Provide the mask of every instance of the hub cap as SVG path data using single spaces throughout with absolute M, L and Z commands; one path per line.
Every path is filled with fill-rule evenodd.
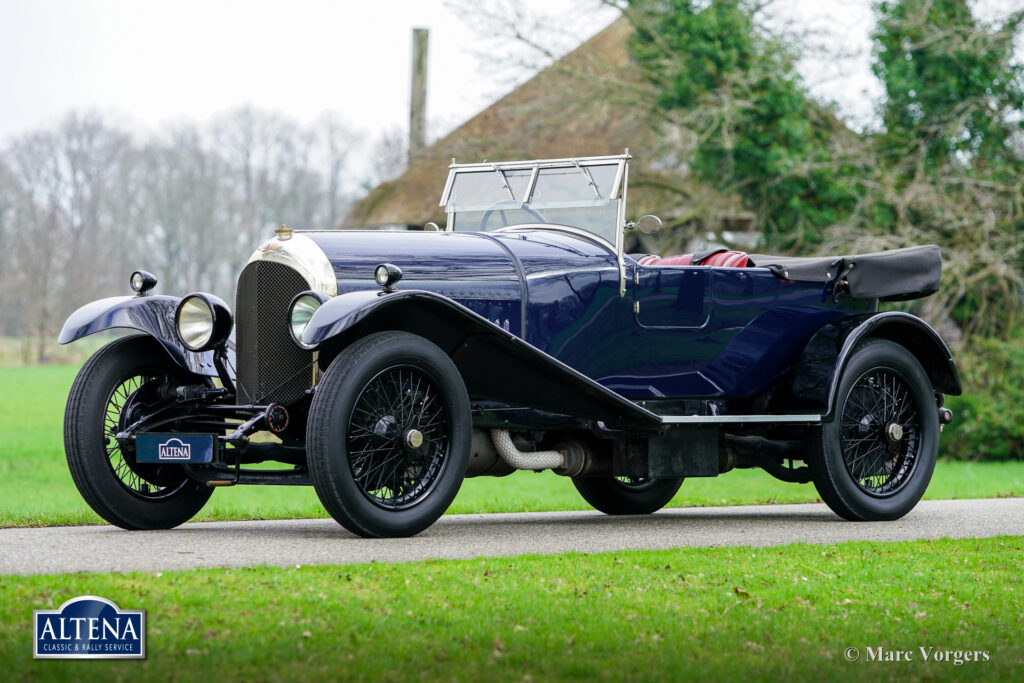
M 405 444 L 410 449 L 416 449 L 423 445 L 424 439 L 423 433 L 416 429 L 409 429 L 405 435 Z
M 897 423 L 890 423 L 887 427 L 886 434 L 890 441 L 895 443 L 901 440 L 903 436 L 903 427 Z

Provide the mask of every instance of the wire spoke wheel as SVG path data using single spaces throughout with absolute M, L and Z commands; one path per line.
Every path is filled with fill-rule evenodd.
M 859 487 L 868 494 L 882 497 L 892 495 L 902 488 L 910 478 L 919 454 L 921 422 L 906 380 L 895 370 L 886 368 L 871 371 L 858 378 L 848 396 L 843 413 L 840 437 L 844 463 L 850 475 Z
M 142 414 L 139 398 L 145 389 L 170 381 L 169 377 L 153 370 L 127 377 L 112 390 L 106 402 L 103 418 L 104 447 L 108 464 L 118 482 L 133 495 L 148 500 L 160 500 L 174 495 L 189 481 L 183 474 L 170 484 L 166 483 L 166 477 L 155 476 L 161 465 L 145 465 L 137 463 L 134 453 L 124 451 L 115 436 L 138 419 Z
M 354 478 L 361 491 L 374 503 L 386 509 L 399 510 L 415 504 L 430 492 L 442 470 L 450 448 L 450 434 L 448 413 L 432 380 L 420 369 L 408 365 L 386 368 L 368 382 L 356 400 L 348 426 L 347 454 Z
M 656 482 L 656 480 L 646 477 L 615 476 L 614 479 L 617 484 L 624 489 L 631 491 L 642 491 L 651 489 Z

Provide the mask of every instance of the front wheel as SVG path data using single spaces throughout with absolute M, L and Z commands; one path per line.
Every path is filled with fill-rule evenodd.
M 683 481 L 683 477 L 663 478 L 638 478 L 603 476 L 585 477 L 587 476 L 572 477 L 574 485 L 586 501 L 596 509 L 610 515 L 636 515 L 653 513 L 665 506 L 673 497 L 679 489 Z
M 464 477 L 470 449 L 471 419 L 468 395 L 458 370 L 444 351 L 424 338 L 404 332 L 382 332 L 365 337 L 343 350 L 327 369 L 313 397 L 307 428 L 307 452 L 309 469 L 317 495 L 331 516 L 348 530 L 363 537 L 405 537 L 415 535 L 435 522 L 454 500 Z
M 895 520 L 907 514 L 922 497 L 933 473 L 939 441 L 938 411 L 930 380 L 918 360 L 906 349 L 890 340 L 867 341 L 854 352 L 840 380 L 835 419 L 812 433 L 808 463 L 815 486 L 823 501 L 840 516 L 851 521 Z
M 116 340 L 96 352 L 80 370 L 70 390 L 64 421 L 64 436 L 66 456 L 73 480 L 86 502 L 103 519 L 124 529 L 167 529 L 180 525 L 197 514 L 212 494 L 211 489 L 189 478 L 180 464 L 138 464 L 131 449 L 121 447 L 114 437 L 141 416 L 150 397 L 171 392 L 175 386 L 204 381 L 179 368 L 155 339 L 147 336 L 133 336 Z

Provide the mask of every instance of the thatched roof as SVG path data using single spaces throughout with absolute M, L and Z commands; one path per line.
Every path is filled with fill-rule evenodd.
M 444 211 L 438 204 L 452 156 L 463 162 L 492 161 L 620 154 L 627 146 L 633 156 L 629 200 L 630 214 L 645 212 L 669 214 L 680 194 L 657 188 L 662 174 L 651 168 L 660 139 L 646 117 L 642 99 L 649 96 L 646 82 L 631 59 L 626 46 L 633 27 L 624 19 L 619 19 L 569 54 L 523 84 L 422 152 L 398 178 L 380 184 L 354 206 L 343 227 L 386 225 L 420 225 L 431 220 L 444 224 Z M 679 186 L 680 180 L 677 173 L 671 184 Z

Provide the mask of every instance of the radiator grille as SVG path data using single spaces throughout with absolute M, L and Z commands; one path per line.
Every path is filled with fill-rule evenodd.
M 300 349 L 290 337 L 287 321 L 288 306 L 295 295 L 310 288 L 307 282 L 298 272 L 283 264 L 264 261 L 254 261 L 246 266 L 239 277 L 236 298 L 236 336 L 237 376 L 241 400 L 254 404 L 277 402 L 287 405 L 302 397 L 312 383 L 312 369 L 313 353 Z

